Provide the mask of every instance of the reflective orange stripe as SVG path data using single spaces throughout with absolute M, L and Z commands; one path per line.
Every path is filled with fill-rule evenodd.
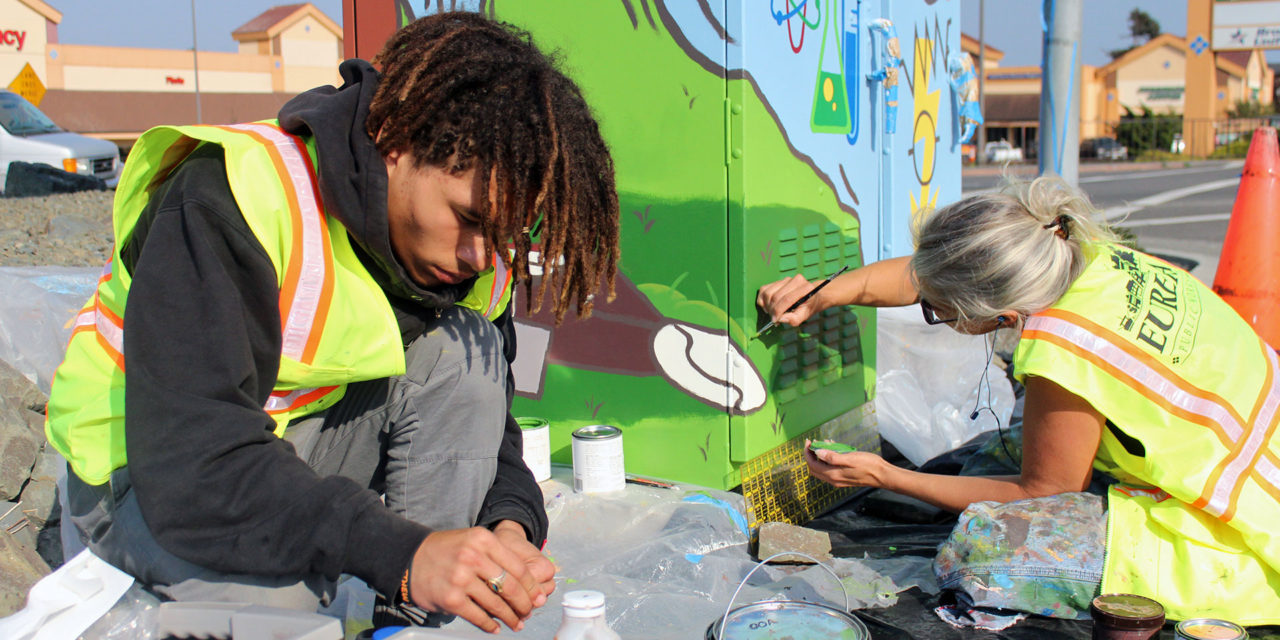
M 1244 421 L 1234 407 L 1217 395 L 1194 386 L 1161 363 L 1114 333 L 1079 315 L 1059 309 L 1051 309 L 1029 318 L 1022 338 L 1043 340 L 1056 345 L 1090 362 L 1166 411 L 1182 419 L 1211 429 L 1221 444 L 1232 452 L 1219 461 L 1194 506 L 1228 522 L 1234 515 L 1237 501 L 1245 480 L 1251 476 L 1273 493 L 1280 487 L 1280 474 L 1270 457 L 1263 459 L 1263 453 L 1280 420 L 1280 389 L 1276 372 L 1280 365 L 1274 353 L 1260 341 L 1259 345 L 1269 361 L 1267 378 L 1248 422 Z M 1261 462 L 1273 473 L 1257 472 Z
M 285 133 L 276 126 L 258 123 L 226 126 L 221 128 L 248 134 L 264 146 L 279 174 L 292 216 L 292 248 L 281 288 L 280 308 L 282 327 L 282 354 L 309 365 L 315 354 L 332 295 L 333 283 L 333 270 L 327 224 L 321 207 L 309 157 L 300 138 Z
M 1114 485 L 1114 488 L 1119 492 L 1131 497 L 1137 497 L 1142 496 L 1150 498 L 1156 502 L 1162 502 L 1172 497 L 1166 492 L 1157 488 L 1147 488 L 1135 487 L 1124 485 Z
M 313 360 L 323 331 L 333 293 L 334 279 L 330 240 L 310 157 L 301 138 L 284 133 L 276 126 L 258 123 L 224 126 L 218 128 L 250 136 L 265 148 L 280 177 L 292 218 L 292 249 L 281 286 L 280 303 L 283 356 L 309 365 Z M 98 342 L 123 372 L 123 319 L 102 304 L 96 292 L 91 302 L 77 316 L 73 333 L 94 330 Z M 286 412 L 313 402 L 339 387 L 328 387 L 272 392 L 263 408 L 270 414 Z M 111 264 L 109 260 L 99 281 L 99 287 L 111 278 Z M 177 155 L 186 156 L 195 144 L 185 144 Z
M 73 324 L 72 337 L 81 332 L 91 331 L 95 333 L 95 339 L 122 372 L 124 368 L 123 347 L 123 319 L 101 303 L 97 288 L 94 295 L 76 317 Z M 112 260 L 108 259 L 97 282 L 99 287 L 112 278 Z
M 303 406 L 319 399 L 338 388 L 338 386 L 317 387 L 286 391 L 272 391 L 264 408 L 267 413 L 273 415 L 287 412 Z

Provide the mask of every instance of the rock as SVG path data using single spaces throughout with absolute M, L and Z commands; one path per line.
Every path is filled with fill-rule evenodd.
M 29 590 L 39 579 L 50 573 L 50 568 L 35 550 L 34 546 L 28 547 L 21 544 L 8 532 L 0 530 L 0 617 L 8 616 L 24 608 Z
M 21 408 L 44 413 L 48 398 L 37 386 L 11 365 L 0 359 L 0 397 L 12 399 Z
M 30 476 L 44 443 L 43 433 L 36 433 L 27 415 L 34 412 L 16 409 L 13 402 L 7 398 L 0 398 L 0 499 L 11 500 L 18 496 Z
M 37 529 L 42 529 L 50 522 L 57 522 L 59 515 L 57 496 L 56 479 L 47 478 L 32 478 L 23 489 L 20 495 L 21 508 L 30 523 Z
M 22 511 L 36 528 L 42 530 L 51 524 L 56 525 L 60 519 L 60 511 L 57 490 L 57 477 L 65 464 L 61 455 L 49 445 L 45 443 L 32 470 L 30 478 L 21 492 L 20 497 Z
M 12 535 L 19 544 L 32 549 L 36 548 L 38 541 L 38 530 L 26 517 L 20 502 L 0 502 L 0 529 Z
M 763 560 L 779 553 L 800 552 L 813 557 L 812 559 L 797 555 L 783 555 L 770 561 L 774 563 L 789 563 L 812 564 L 816 559 L 819 563 L 831 561 L 831 541 L 828 533 L 780 522 L 765 522 L 760 526 L 757 558 Z

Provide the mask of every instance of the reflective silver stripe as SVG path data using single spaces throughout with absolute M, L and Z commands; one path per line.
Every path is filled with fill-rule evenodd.
M 1083 327 L 1056 317 L 1033 316 L 1025 323 L 1028 331 L 1041 331 L 1058 336 L 1096 355 L 1118 368 L 1155 394 L 1166 399 L 1179 408 L 1191 413 L 1207 418 L 1219 424 L 1233 442 L 1239 439 L 1244 432 L 1243 426 L 1233 416 L 1231 412 L 1219 404 L 1188 393 L 1177 384 L 1103 337 L 1097 335 Z
M 494 279 L 491 288 L 489 305 L 484 315 L 487 317 L 491 315 L 497 307 L 506 288 L 507 280 L 510 276 L 510 272 L 504 261 L 495 252 L 494 259 Z
M 1264 455 L 1259 461 L 1255 468 L 1257 473 L 1273 486 L 1280 487 L 1280 468 L 1274 464 Z
M 1280 404 L 1280 393 L 1277 389 L 1277 383 L 1280 379 L 1280 370 L 1275 353 L 1270 348 L 1265 348 L 1272 371 L 1272 383 L 1252 428 L 1249 430 L 1244 444 L 1225 467 L 1215 486 L 1206 510 L 1216 515 L 1223 515 L 1231 506 L 1231 495 L 1236 485 L 1248 477 L 1248 471 L 1255 465 L 1254 460 L 1267 444 L 1268 428 L 1275 417 L 1277 408 Z
M 1254 423 L 1247 428 L 1234 418 L 1231 412 L 1220 404 L 1192 394 L 1107 339 L 1069 321 L 1057 317 L 1033 316 L 1027 321 L 1026 330 L 1039 331 L 1058 336 L 1096 355 L 1119 369 L 1152 393 L 1164 398 L 1177 407 L 1191 413 L 1205 417 L 1221 425 L 1232 444 L 1237 444 L 1244 437 L 1245 443 L 1225 467 L 1212 489 L 1205 511 L 1219 518 L 1231 507 L 1231 495 L 1236 485 L 1245 480 L 1254 458 L 1267 443 L 1268 428 L 1280 406 L 1280 365 L 1274 352 L 1264 347 L 1272 373 L 1271 384 Z M 1265 474 L 1258 475 L 1278 489 L 1280 484 Z M 1228 458 L 1224 457 L 1215 463 L 1215 467 Z
M 291 408 L 294 402 L 300 397 L 316 390 L 316 388 L 305 388 L 284 392 L 272 392 L 263 408 L 269 413 L 275 413 L 285 411 Z
M 292 183 L 300 218 L 293 222 L 301 226 L 302 245 L 293 249 L 301 252 L 301 266 L 288 316 L 282 330 L 282 355 L 298 360 L 302 359 L 312 330 L 323 291 L 326 275 L 323 237 L 325 221 L 313 189 L 312 177 L 296 140 L 276 127 L 264 124 L 239 124 L 228 128 L 252 132 L 269 140 L 280 154 L 288 180 Z
M 103 313 L 97 312 L 96 307 L 99 303 L 95 296 L 95 309 L 93 313 L 95 317 L 95 322 L 96 330 L 117 353 L 123 355 L 123 327 L 113 323 L 108 315 Z
M 81 311 L 75 318 L 73 330 L 83 327 L 93 326 L 106 343 L 119 354 L 123 354 L 123 327 L 112 323 L 110 316 L 98 312 L 98 305 L 100 304 L 99 293 L 95 290 L 92 307 Z M 109 279 L 112 273 L 113 260 L 108 260 L 104 265 L 98 280 L 99 286 L 104 282 Z

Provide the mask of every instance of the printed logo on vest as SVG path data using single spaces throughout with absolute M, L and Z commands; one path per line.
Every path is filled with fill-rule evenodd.
M 1188 356 L 1194 347 L 1202 310 L 1198 292 L 1195 286 L 1187 281 L 1190 275 L 1138 253 L 1113 247 L 1111 257 L 1112 268 L 1125 272 L 1130 278 L 1125 290 L 1127 311 L 1118 324 L 1120 331 L 1135 338 L 1140 343 L 1147 345 L 1174 365 Z

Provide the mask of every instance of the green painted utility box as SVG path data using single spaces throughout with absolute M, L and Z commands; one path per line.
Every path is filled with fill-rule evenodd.
M 911 252 L 909 224 L 915 211 L 960 197 L 961 103 L 951 89 L 948 61 L 961 58 L 958 0 L 614 0 L 489 2 L 450 2 L 523 27 L 545 51 L 556 51 L 592 106 L 614 155 L 622 212 L 622 260 L 616 301 L 597 304 L 592 319 L 555 325 L 545 316 L 518 319 L 515 414 L 549 419 L 554 462 L 570 463 L 570 433 L 581 425 L 612 424 L 623 429 L 627 472 L 722 488 L 740 484 L 740 466 L 821 425 L 839 425 L 846 439 L 878 443 L 871 411 L 875 377 L 875 311 L 861 308 L 832 309 L 798 329 L 780 326 L 754 341 L 751 337 L 766 320 L 755 308 L 755 292 L 764 284 L 799 272 L 816 281 L 842 268 Z M 345 0 L 346 55 L 371 58 L 397 24 L 441 10 L 441 3 L 394 0 Z

